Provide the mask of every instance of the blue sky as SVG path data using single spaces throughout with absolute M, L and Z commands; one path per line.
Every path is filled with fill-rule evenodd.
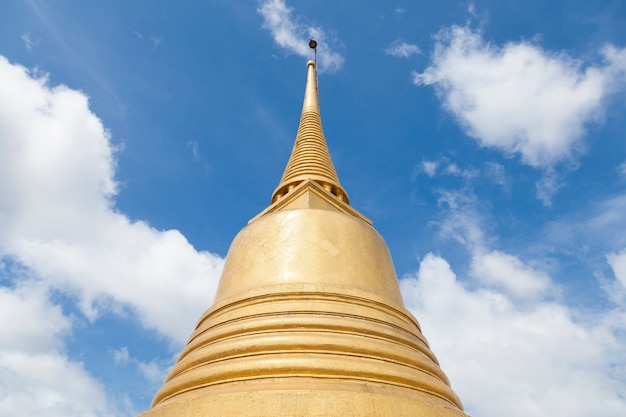
M 321 110 L 325 133 L 338 174 L 353 206 L 371 219 L 390 247 L 407 307 L 415 314 L 468 413 L 476 417 L 545 415 L 611 416 L 626 415 L 626 3 L 619 1 L 340 2 L 251 1 L 231 2 L 65 1 L 7 0 L 0 9 L 0 416 L 132 416 L 146 409 L 201 313 L 210 306 L 229 244 L 246 222 L 267 206 L 291 151 L 303 98 L 309 35 L 318 39 Z

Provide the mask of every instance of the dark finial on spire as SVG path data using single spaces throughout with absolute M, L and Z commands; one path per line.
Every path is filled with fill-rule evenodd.
M 316 55 L 317 41 L 311 37 L 310 36 L 308 44 L 310 48 L 314 50 L 314 60 L 316 64 Z

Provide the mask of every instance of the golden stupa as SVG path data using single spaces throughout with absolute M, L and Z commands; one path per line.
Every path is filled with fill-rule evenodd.
M 230 247 L 213 306 L 202 315 L 194 332 L 149 409 L 140 417 L 315 416 L 406 416 L 465 417 L 461 402 L 450 386 L 415 319 L 404 306 L 390 254 L 384 241 L 367 219 L 349 205 L 347 193 L 340 184 L 328 151 L 321 124 L 315 63 L 310 60 L 301 119 L 292 153 L 280 183 L 272 195 L 271 205 L 253 219 L 237 236 Z

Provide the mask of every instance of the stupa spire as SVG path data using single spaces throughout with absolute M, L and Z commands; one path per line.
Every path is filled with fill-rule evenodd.
M 308 179 L 313 180 L 329 192 L 345 203 L 349 202 L 347 194 L 341 185 L 330 156 L 322 127 L 320 112 L 316 64 L 313 60 L 307 63 L 308 71 L 300 123 L 291 155 L 279 184 L 272 196 L 272 204 L 292 190 L 300 183 Z
M 155 396 L 151 408 L 139 417 L 260 417 L 264 416 L 327 417 L 343 416 L 364 417 L 388 416 L 401 417 L 466 417 L 461 401 L 454 392 L 413 315 L 405 308 L 390 253 L 383 239 L 367 219 L 347 204 L 347 197 L 337 178 L 322 132 L 314 62 L 309 62 L 307 82 L 301 120 L 294 149 L 280 184 L 273 196 L 273 203 L 253 219 L 239 233 L 230 246 L 213 304 L 200 318 L 196 328 L 164 383 Z

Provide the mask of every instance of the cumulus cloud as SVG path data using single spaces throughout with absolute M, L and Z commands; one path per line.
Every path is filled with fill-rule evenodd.
M 332 72 L 342 68 L 345 58 L 331 46 L 339 44 L 324 29 L 304 22 L 297 16 L 292 15 L 293 9 L 287 6 L 284 0 L 267 0 L 259 2 L 258 12 L 263 16 L 263 28 L 269 30 L 275 42 L 287 52 L 294 53 L 307 59 L 312 59 L 312 52 L 308 45 L 308 39 L 312 37 L 318 42 L 317 53 L 319 70 Z
M 472 257 L 471 271 L 472 275 L 485 284 L 496 286 L 504 293 L 513 298 L 522 299 L 540 297 L 545 295 L 551 284 L 548 274 L 541 270 L 534 269 L 530 266 L 523 263 L 518 257 L 497 251 L 493 251 L 486 253 L 477 253 Z
M 206 252 L 197 252 L 177 230 L 159 231 L 140 221 L 134 222 L 115 210 L 113 198 L 116 193 L 114 151 L 109 134 L 100 121 L 89 109 L 87 96 L 64 86 L 49 87 L 45 78 L 32 78 L 27 70 L 0 58 L 0 231 L 0 252 L 31 269 L 36 275 L 50 284 L 78 297 L 84 313 L 92 319 L 97 318 L 99 305 L 117 303 L 136 312 L 144 324 L 179 342 L 184 341 L 198 316 L 210 303 L 222 265 L 222 258 Z M 169 300 L 166 306 L 160 301 L 165 298 Z
M 575 311 L 558 302 L 538 299 L 529 304 L 518 304 L 507 292 L 479 285 L 470 290 L 459 280 L 446 260 L 439 256 L 428 253 L 423 259 L 418 272 L 401 280 L 401 285 L 406 305 L 420 321 L 424 332 L 456 391 L 464 401 L 467 413 L 485 417 L 543 415 L 565 415 L 577 417 L 602 416 L 609 417 L 626 414 L 626 382 L 623 372 L 626 366 L 626 357 L 623 352 L 626 317 L 622 306 L 589 321 L 581 321 Z M 524 267 L 520 275 L 528 274 Z
M 602 64 L 583 63 L 563 53 L 551 53 L 530 42 L 511 42 L 501 46 L 486 42 L 480 33 L 465 27 L 454 26 L 437 34 L 431 65 L 422 73 L 412 73 L 415 85 L 430 85 L 434 86 L 444 106 L 480 145 L 499 149 L 508 154 L 519 154 L 523 162 L 534 167 L 548 167 L 574 156 L 583 146 L 581 139 L 585 133 L 586 125 L 601 118 L 606 97 L 624 88 L 626 71 L 626 50 L 608 46 L 602 49 Z
M 115 415 L 108 404 L 103 387 L 87 373 L 80 362 L 72 361 L 64 354 L 63 337 L 71 330 L 71 324 L 59 306 L 51 303 L 44 285 L 31 281 L 21 281 L 13 288 L 0 287 L 0 329 L 0 412 L 1 416 L 21 417 L 40 415 L 64 417 L 93 416 L 110 416 Z
M 479 199 L 469 192 L 440 191 L 441 218 L 435 222 L 443 239 L 455 239 L 466 249 L 469 256 L 468 268 L 457 274 L 443 256 L 428 253 L 422 260 L 418 271 L 399 280 L 405 303 L 420 322 L 424 333 L 470 415 L 490 416 L 569 415 L 582 417 L 623 415 L 626 411 L 626 357 L 623 352 L 626 341 L 626 297 L 616 297 L 615 293 L 625 294 L 626 272 L 626 249 L 609 253 L 606 258 L 616 278 L 608 281 L 605 304 L 594 311 L 580 311 L 562 301 L 559 287 L 551 277 L 552 264 L 549 259 L 529 259 L 527 254 L 508 253 L 493 246 L 498 240 L 491 236 L 490 222 Z M 611 229 L 613 236 L 616 223 L 623 220 L 623 210 L 613 201 L 586 224 L 598 230 Z M 569 277 L 573 279 L 594 279 L 590 277 Z
M 439 229 L 440 235 L 444 238 L 450 238 L 455 240 L 465 247 L 470 255 L 470 263 L 469 274 L 483 287 L 498 291 L 516 302 L 526 302 L 530 300 L 544 299 L 548 297 L 558 295 L 559 289 L 552 281 L 547 271 L 549 262 L 539 259 L 523 260 L 518 256 L 490 247 L 492 239 L 486 231 L 485 221 L 480 213 L 480 204 L 476 196 L 469 192 L 451 191 L 440 191 L 439 204 L 442 210 L 443 216 L 440 220 L 433 222 Z
M 61 336 L 69 332 L 71 328 L 71 323 L 64 315 L 60 307 L 49 302 L 45 288 L 30 281 L 19 282 L 14 288 L 0 287 L 0 316 L 4 318 L 0 323 L 0 345 L 4 351 L 19 351 L 29 354 L 45 353 L 54 350 L 60 350 L 63 346 Z
M 48 298 L 51 292 L 59 292 L 75 301 L 85 316 L 94 321 L 107 309 L 124 310 L 134 312 L 145 327 L 156 330 L 175 344 L 184 343 L 201 312 L 211 304 L 224 259 L 210 253 L 196 251 L 178 230 L 157 230 L 144 222 L 132 221 L 115 209 L 115 150 L 109 133 L 89 108 L 86 95 L 65 86 L 50 86 L 46 77 L 36 76 L 0 56 L 0 259 L 16 268 L 5 268 L 0 308 L 12 308 L 1 317 L 13 317 L 17 314 L 33 319 L 21 321 L 1 320 L 0 329 L 3 349 L 0 358 L 0 415 L 21 415 L 14 411 L 30 397 L 30 403 L 23 407 L 33 415 L 102 415 L 106 411 L 103 388 L 91 379 L 80 363 L 73 361 L 63 353 L 63 335 L 71 330 L 71 323 Z M 26 303 L 13 292 L 26 279 L 44 289 Z M 26 273 L 12 273 L 17 267 Z
M 402 58 L 408 58 L 414 55 L 417 55 L 421 53 L 420 48 L 416 45 L 408 43 L 398 39 L 394 41 L 385 49 L 385 53 L 392 56 Z
M 109 408 L 103 392 L 104 388 L 86 372 L 80 363 L 70 361 L 63 355 L 53 352 L 45 354 L 30 355 L 17 351 L 6 352 L 0 350 L 0 416 L 23 417 L 37 415 L 44 415 L 53 417 L 108 416 L 116 415 Z

